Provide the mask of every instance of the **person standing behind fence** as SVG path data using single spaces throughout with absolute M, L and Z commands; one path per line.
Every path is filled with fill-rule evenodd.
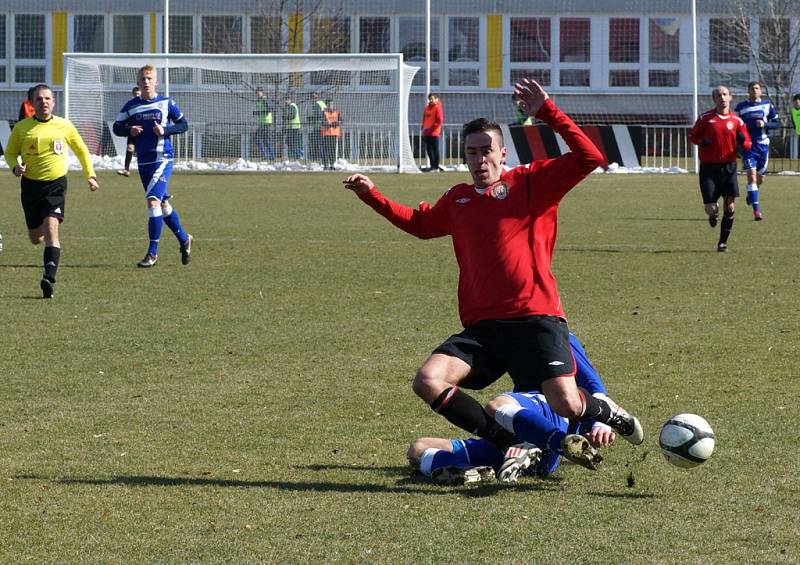
M 334 170 L 334 165 L 336 161 L 339 145 L 342 135 L 340 123 L 341 119 L 339 111 L 335 108 L 329 99 L 324 112 L 325 122 L 321 127 L 323 158 L 323 165 L 325 170 Z
M 324 151 L 322 135 L 322 129 L 326 124 L 325 112 L 327 105 L 325 101 L 319 97 L 319 93 L 313 92 L 311 95 L 311 103 L 306 116 L 306 120 L 308 135 L 308 147 L 307 158 L 310 160 L 322 160 L 324 156 Z
M 273 105 L 264 92 L 263 88 L 259 87 L 256 91 L 256 107 L 253 113 L 257 121 L 257 126 L 255 138 L 256 145 L 260 155 L 264 158 L 270 160 L 275 160 L 274 139 L 274 109 Z
M 728 251 L 727 242 L 733 226 L 735 210 L 735 198 L 739 196 L 737 176 L 737 144 L 747 150 L 751 148 L 751 141 L 743 120 L 730 112 L 731 93 L 726 86 L 717 86 L 712 92 L 715 108 L 702 114 L 688 133 L 689 142 L 699 146 L 699 158 L 700 162 L 699 177 L 700 189 L 710 227 L 716 227 L 719 209 L 717 201 L 722 197 L 724 206 L 717 251 L 724 252 Z
M 132 137 L 128 136 L 126 143 L 126 151 L 123 170 L 118 170 L 116 174 L 123 176 L 128 177 L 130 173 L 130 166 L 135 149 L 134 141 Z M 136 85 L 132 90 L 131 94 L 134 99 L 141 95 L 141 89 Z
M 528 126 L 533 125 L 533 118 L 525 113 L 523 109 L 520 107 L 519 102 L 516 96 L 512 96 L 513 101 L 515 110 L 515 122 L 511 125 L 522 126 Z
M 26 97 L 23 101 L 20 107 L 18 117 L 18 121 L 31 117 L 35 114 L 35 109 L 33 103 L 33 96 L 35 87 L 30 87 L 27 92 Z
M 284 117 L 285 140 L 287 151 L 287 158 L 301 159 L 302 155 L 301 120 L 297 104 L 293 102 L 291 96 L 287 95 L 285 100 Z
M 792 123 L 795 129 L 795 135 L 792 140 L 792 159 L 798 159 L 798 141 L 800 138 L 800 93 L 793 95 L 793 106 L 790 112 Z
M 759 188 L 763 182 L 766 173 L 769 157 L 769 138 L 766 130 L 780 127 L 777 111 L 770 102 L 761 100 L 761 83 L 754 81 L 748 84 L 748 99 L 736 105 L 735 111 L 744 122 L 747 128 L 752 144 L 751 149 L 742 151 L 742 164 L 747 176 L 747 204 L 752 206 L 755 221 L 763 220 L 759 202 Z
M 31 97 L 35 110 L 34 115 L 16 123 L 3 156 L 14 175 L 21 178 L 21 200 L 31 243 L 35 245 L 44 242 L 43 260 L 44 270 L 40 285 L 43 297 L 48 299 L 53 297 L 57 271 L 61 255 L 61 246 L 59 236 L 59 224 L 64 220 L 67 186 L 67 176 L 68 166 L 66 146 L 70 147 L 78 157 L 90 190 L 95 191 L 99 187 L 88 149 L 74 126 L 69 120 L 53 115 L 55 104 L 53 93 L 49 86 L 41 84 L 34 87 Z
M 429 162 L 429 172 L 440 171 L 440 158 L 439 143 L 442 125 L 444 121 L 444 117 L 443 106 L 437 95 L 431 93 L 428 97 L 428 102 L 424 110 L 421 131 L 426 152 Z

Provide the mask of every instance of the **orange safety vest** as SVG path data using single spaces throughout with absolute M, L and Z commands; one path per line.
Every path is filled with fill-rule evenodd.
M 335 110 L 325 110 L 324 113 L 326 123 L 321 126 L 321 135 L 327 137 L 341 137 L 341 129 L 339 123 L 339 112 Z
M 438 137 L 441 135 L 441 128 L 443 121 L 443 111 L 441 101 L 438 101 L 433 104 L 427 103 L 424 109 L 422 124 L 423 135 L 427 136 Z M 431 130 L 426 132 L 425 130 Z
M 22 104 L 22 109 L 23 107 L 22 113 L 24 118 L 32 117 L 35 113 L 35 109 L 33 104 L 29 100 L 25 99 Z

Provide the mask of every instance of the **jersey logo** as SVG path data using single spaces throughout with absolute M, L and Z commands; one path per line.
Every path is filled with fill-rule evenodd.
M 59 207 L 57 207 L 54 211 L 55 214 L 61 214 L 62 212 L 61 208 Z
M 498 183 L 492 187 L 490 191 L 490 195 L 495 198 L 501 200 L 505 199 L 508 195 L 508 186 L 504 183 Z
M 553 366 L 560 366 L 564 365 L 564 362 L 560 361 L 552 361 L 548 363 L 548 365 Z
M 470 202 L 471 199 L 467 197 L 463 197 L 456 200 L 456 203 L 460 204 L 464 204 L 468 202 Z
M 64 144 L 63 140 L 61 140 L 57 139 L 53 141 L 53 152 L 57 155 L 61 155 L 64 149 L 63 143 Z
M 732 122 L 728 122 L 726 125 L 727 129 L 732 130 L 734 127 L 734 123 Z

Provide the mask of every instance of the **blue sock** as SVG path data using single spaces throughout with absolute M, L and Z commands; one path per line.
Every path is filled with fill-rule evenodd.
M 759 198 L 758 194 L 759 192 L 757 188 L 752 191 L 748 190 L 748 194 L 749 194 L 752 206 L 754 211 L 759 211 L 760 207 L 759 206 Z
M 175 235 L 181 244 L 185 243 L 188 237 L 181 225 L 179 219 L 177 212 L 173 209 L 169 214 L 163 216 L 164 222 Z
M 552 421 L 535 411 L 530 409 L 522 409 L 514 416 L 513 423 L 514 431 L 516 435 L 527 442 L 532 443 L 544 450 L 550 450 L 556 452 L 561 452 L 561 442 L 566 435 L 566 431 L 558 426 Z
M 161 215 L 156 216 L 152 216 L 148 218 L 148 233 L 150 240 L 148 250 L 148 254 L 155 256 L 156 254 L 157 256 L 160 237 L 163 227 L 163 219 Z
M 432 471 L 438 468 L 449 466 L 457 466 L 465 468 L 469 468 L 470 464 L 463 453 L 454 453 L 444 450 L 438 450 L 434 456 L 431 465 L 431 471 Z

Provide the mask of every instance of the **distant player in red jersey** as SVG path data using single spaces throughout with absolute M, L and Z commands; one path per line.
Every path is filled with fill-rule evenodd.
M 718 201 L 721 196 L 724 203 L 723 216 L 717 250 L 721 252 L 728 251 L 727 242 L 733 225 L 735 210 L 735 198 L 739 196 L 737 176 L 737 145 L 748 151 L 751 147 L 751 141 L 746 127 L 741 118 L 731 113 L 731 94 L 726 86 L 718 86 L 711 91 L 716 108 L 702 114 L 697 120 L 688 136 L 690 141 L 699 146 L 700 169 L 699 173 L 700 191 L 711 228 L 716 227 L 719 210 Z
M 556 107 L 539 84 L 525 79 L 514 88 L 519 105 L 529 115 L 541 119 L 559 133 L 572 151 L 555 159 L 534 161 L 530 165 L 504 170 L 506 151 L 499 126 L 483 118 L 465 124 L 463 131 L 465 158 L 473 183 L 461 183 L 448 190 L 432 207 L 423 202 L 418 209 L 408 208 L 382 195 L 369 177 L 356 173 L 343 181 L 345 187 L 399 228 L 423 240 L 450 235 L 459 267 L 458 302 L 464 331 L 447 339 L 428 357 L 413 379 L 412 389 L 436 411 L 452 423 L 507 450 L 515 441 L 514 436 L 495 423 L 478 402 L 459 388 L 484 389 L 508 372 L 517 391 L 541 390 L 555 413 L 574 420 L 597 420 L 611 426 L 634 445 L 644 441 L 640 422 L 610 400 L 599 399 L 580 390 L 575 383 L 575 362 L 570 349 L 567 325 L 550 264 L 556 238 L 558 205 L 563 196 L 594 169 L 605 164 L 605 158 L 584 133 Z

